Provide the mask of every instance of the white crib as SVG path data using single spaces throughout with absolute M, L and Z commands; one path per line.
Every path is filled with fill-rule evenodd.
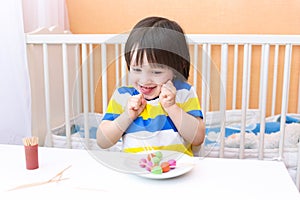
M 298 75 L 296 81 L 290 79 L 291 68 L 299 74 L 300 64 L 300 35 L 214 35 L 188 34 L 187 38 L 190 46 L 192 69 L 189 81 L 196 87 L 201 103 L 203 113 L 208 127 L 217 128 L 217 132 L 207 131 L 207 138 L 205 144 L 199 150 L 199 156 L 204 156 L 249 159 L 275 159 L 282 160 L 286 165 L 298 189 L 300 185 L 300 148 L 298 144 L 299 137 L 293 132 L 295 146 L 286 146 L 285 137 L 289 137 L 286 131 L 286 126 L 290 127 L 296 123 L 287 123 L 287 119 L 300 120 L 300 80 Z M 122 53 L 127 35 L 105 34 L 28 34 L 26 38 L 29 68 L 32 86 L 33 116 L 33 121 L 38 119 L 38 123 L 33 124 L 33 133 L 42 137 L 46 137 L 45 145 L 68 148 L 81 148 L 82 141 L 91 148 L 97 148 L 91 127 L 95 128 L 107 106 L 111 94 L 115 87 L 127 83 L 127 70 Z M 278 122 L 279 128 L 277 132 L 276 141 L 269 141 L 272 134 L 266 134 L 268 122 Z M 248 133 L 255 124 L 260 124 L 260 130 L 250 138 Z M 296 104 L 289 104 L 289 97 L 291 93 L 296 94 L 297 98 Z M 229 136 L 226 131 L 228 127 L 238 130 Z M 266 142 L 276 143 L 274 148 L 266 147 Z M 249 140 L 257 145 L 248 147 Z M 110 150 L 119 150 L 118 145 Z M 79 137 L 73 137 L 75 133 L 80 133 Z M 258 81 L 257 87 L 252 86 Z M 297 84 L 291 89 L 291 84 Z

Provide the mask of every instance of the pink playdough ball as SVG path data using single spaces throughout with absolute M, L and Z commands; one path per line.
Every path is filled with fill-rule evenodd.
M 151 172 L 152 166 L 153 168 L 153 163 L 151 161 L 147 161 L 146 165 L 146 169 Z
M 143 158 L 139 161 L 139 163 L 140 167 L 145 168 L 147 163 L 147 160 Z
M 169 166 L 170 164 L 170 169 L 174 169 L 176 166 L 176 160 L 174 159 L 170 159 L 169 161 L 168 159 Z

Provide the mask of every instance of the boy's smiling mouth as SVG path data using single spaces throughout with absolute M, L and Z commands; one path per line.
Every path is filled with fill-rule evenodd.
M 147 95 L 151 94 L 154 90 L 155 88 L 156 90 L 157 86 L 145 86 L 139 85 L 140 92 L 146 95 Z

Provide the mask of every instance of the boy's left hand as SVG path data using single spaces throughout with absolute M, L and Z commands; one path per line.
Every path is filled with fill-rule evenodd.
M 176 103 L 175 98 L 176 100 L 176 89 L 171 80 L 169 80 L 169 81 L 162 85 L 161 92 L 159 96 L 160 102 L 163 107 L 163 108 L 167 108 L 175 104 Z

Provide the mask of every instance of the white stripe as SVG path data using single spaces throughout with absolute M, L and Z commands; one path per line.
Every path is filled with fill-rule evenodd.
M 179 132 L 174 132 L 171 130 L 162 130 L 164 131 L 150 132 L 142 131 L 125 135 L 123 138 L 123 148 L 132 148 L 150 146 L 165 146 L 178 144 L 182 144 L 186 145 L 184 140 L 183 139 L 178 133 Z
M 113 96 L 112 99 L 116 101 L 118 103 L 123 106 L 126 105 L 127 105 L 128 99 L 132 96 L 128 93 L 121 93 L 123 94 L 119 93 L 116 89 L 116 91 Z
M 176 102 L 179 103 L 185 103 L 188 99 L 193 98 L 198 98 L 196 94 L 196 92 L 195 92 L 193 87 L 191 87 L 190 90 L 184 89 L 178 90 L 176 96 Z

